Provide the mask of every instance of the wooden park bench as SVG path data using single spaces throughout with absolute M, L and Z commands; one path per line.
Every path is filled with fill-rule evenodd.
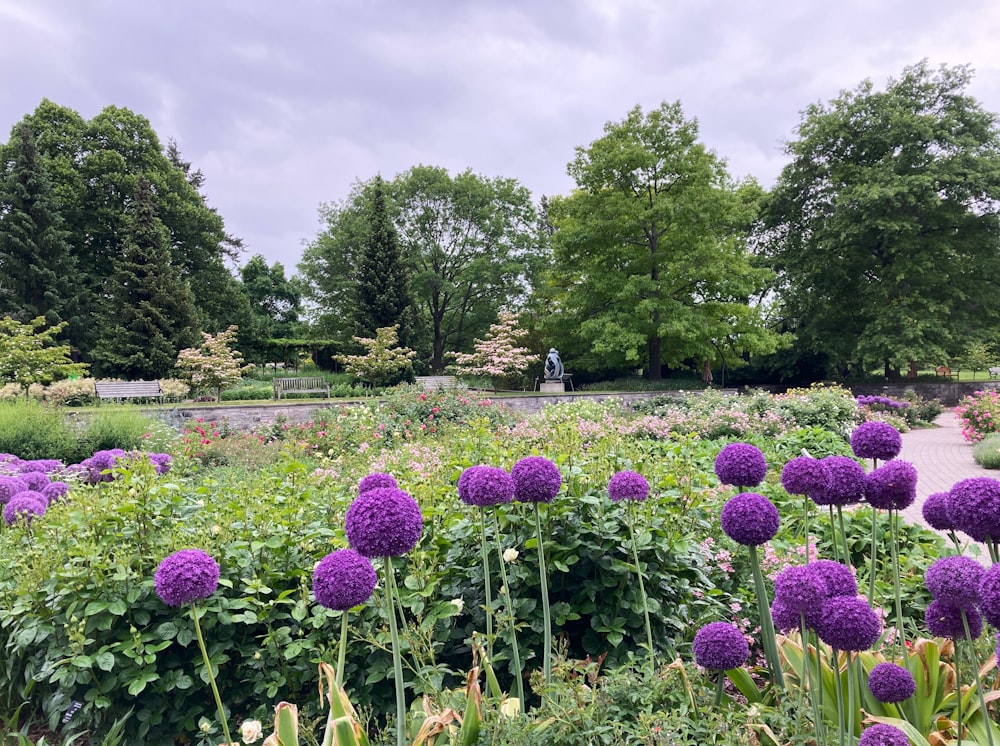
M 457 377 L 448 375 L 442 375 L 438 376 L 417 376 L 415 379 L 416 385 L 425 390 L 434 390 L 456 388 L 458 385 Z
M 158 399 L 162 404 L 164 395 L 158 380 L 152 381 L 133 381 L 129 382 L 113 381 L 95 381 L 95 392 L 98 399 L 103 400 L 150 399 Z
M 285 395 L 295 393 L 324 393 L 328 399 L 330 395 L 330 387 L 326 380 L 321 377 L 297 377 L 293 378 L 273 378 L 274 399 L 280 399 Z
M 1000 367 L 989 367 L 988 370 L 989 374 L 989 378 L 992 379 L 1000 378 Z
M 939 366 L 935 368 L 935 376 L 943 378 L 953 378 L 958 379 L 960 374 L 960 370 L 953 371 L 947 366 Z

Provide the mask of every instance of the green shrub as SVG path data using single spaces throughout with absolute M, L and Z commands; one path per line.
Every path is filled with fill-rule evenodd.
M 995 434 L 987 437 L 976 444 L 973 449 L 973 456 L 976 463 L 987 469 L 1000 469 L 1000 434 Z
M 267 383 L 248 380 L 244 379 L 243 384 L 222 391 L 221 396 L 221 401 L 262 400 L 268 400 L 273 398 L 273 387 Z
M 994 389 L 984 391 L 977 391 L 972 395 L 964 397 L 954 410 L 961 420 L 963 436 L 970 442 L 978 442 L 988 435 L 1000 432 L 1000 392 Z
M 912 426 L 922 425 L 932 423 L 946 409 L 939 399 L 926 399 L 918 395 L 914 389 L 910 388 L 905 390 L 901 400 L 908 402 L 910 406 L 904 410 L 904 415 Z
M 0 401 L 0 452 L 13 454 L 24 459 L 59 459 L 68 463 L 78 460 L 88 454 L 81 455 L 81 445 L 73 429 L 65 417 L 52 406 L 32 400 L 21 399 L 13 402 Z
M 85 429 L 80 437 L 81 448 L 92 453 L 98 450 L 106 450 L 118 448 L 128 451 L 135 450 L 161 450 L 166 447 L 166 443 L 176 436 L 163 424 L 133 407 L 110 407 L 104 406 L 85 418 Z

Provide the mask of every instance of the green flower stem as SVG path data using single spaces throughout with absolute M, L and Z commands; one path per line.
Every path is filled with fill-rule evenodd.
M 838 504 L 837 509 L 840 531 L 840 537 L 843 544 L 843 559 L 839 561 L 849 566 L 852 565 L 845 524 L 843 514 L 843 506 L 839 505 Z
M 336 683 L 338 688 L 341 688 L 343 683 L 348 631 L 348 619 L 349 611 L 345 609 L 342 613 L 341 631 L 336 674 Z
M 973 639 L 970 630 L 966 611 L 962 609 L 961 614 L 966 638 L 968 642 L 968 649 L 972 652 L 973 658 L 973 669 L 975 673 L 975 684 L 981 711 L 984 717 L 984 721 L 988 742 L 988 746 L 994 746 L 991 723 L 989 718 L 987 706 L 983 692 L 982 684 L 979 673 L 978 661 L 975 660 L 975 652 Z M 960 693 L 960 683 L 956 683 L 958 684 Z
M 964 725 L 963 720 L 961 683 L 960 672 L 960 654 L 958 640 L 954 641 L 955 648 L 954 657 L 955 683 L 957 707 L 957 746 L 962 746 L 963 730 Z
M 821 746 L 825 743 L 825 735 L 823 726 L 822 715 L 817 697 L 817 690 L 822 691 L 821 680 L 813 677 L 814 670 L 809 664 L 809 638 L 804 614 L 800 614 L 800 632 L 802 647 L 802 669 L 800 681 L 800 690 L 799 711 L 803 710 L 802 703 L 803 692 L 808 688 L 809 692 L 809 697 L 817 739 L 817 743 Z
M 717 675 L 716 691 L 715 695 L 714 706 L 717 710 L 721 705 L 724 694 L 724 684 L 726 676 L 724 671 L 719 671 Z
M 847 562 L 841 559 L 841 551 L 837 539 L 836 525 L 834 517 L 834 507 L 832 504 L 828 506 L 830 519 L 831 535 L 833 537 L 832 544 L 834 560 L 838 562 Z
M 210 685 L 217 707 L 223 731 L 227 744 L 232 742 L 228 726 L 226 715 L 206 647 L 200 624 L 196 603 L 191 601 L 191 613 L 193 620 L 198 643 L 209 680 Z
M 386 609 L 389 619 L 392 650 L 397 711 L 396 716 L 396 724 L 397 746 L 406 746 L 407 735 L 406 730 L 406 713 L 405 690 L 402 667 L 399 636 L 394 600 L 396 589 L 391 558 L 387 555 L 384 559 L 384 567 L 386 579 L 386 592 L 387 598 Z
M 898 547 L 898 527 L 899 515 L 897 510 L 890 510 L 890 542 L 891 560 L 893 571 L 893 580 L 896 626 L 899 647 L 901 657 L 905 658 L 906 654 L 904 623 L 902 610 Z
M 872 506 L 872 529 L 870 559 L 869 594 L 868 599 L 870 604 L 875 606 L 877 553 L 877 537 L 878 511 Z
M 630 538 L 632 559 L 635 567 L 642 604 L 648 651 L 649 675 L 655 674 L 655 656 L 647 598 L 644 585 L 643 573 L 639 561 L 637 549 L 637 541 L 634 526 L 634 501 L 629 501 L 627 513 L 627 522 Z
M 809 546 L 810 528 L 811 500 L 808 496 L 804 496 L 804 537 L 805 559 L 807 565 L 810 561 L 810 544 Z
M 507 608 L 507 614 L 510 620 L 511 628 L 512 653 L 515 671 L 515 689 L 520 705 L 519 713 L 524 713 L 525 701 L 523 681 L 523 672 L 516 631 L 516 617 L 511 595 L 509 583 L 503 558 L 499 522 L 496 509 L 493 514 L 496 541 L 500 567 L 503 592 Z
M 855 717 L 858 706 L 857 682 L 855 676 L 855 657 L 853 652 L 847 651 L 848 703 L 847 717 L 848 727 L 848 746 L 852 746 L 855 742 L 855 727 L 856 729 Z
M 552 665 L 552 642 L 551 617 L 548 588 L 546 563 L 545 559 L 540 511 L 538 503 L 534 503 L 534 509 L 536 529 L 540 584 L 543 613 L 543 667 L 544 681 L 546 689 L 551 685 Z
M 484 576 L 486 615 L 487 658 L 492 662 L 494 641 L 493 626 L 492 593 L 489 562 L 489 549 L 487 539 L 487 530 L 485 509 L 480 506 L 481 528 L 481 548 Z
M 815 653 L 815 657 L 814 682 L 816 682 L 816 691 L 819 715 L 815 725 L 819 739 L 820 746 L 826 746 L 827 740 L 826 724 L 823 716 L 824 710 L 824 694 L 825 688 L 823 680 L 822 653 L 820 642 L 817 635 L 815 638 L 816 642 L 814 647 Z
M 839 657 L 837 649 L 831 647 L 832 664 L 832 668 L 834 675 L 835 688 L 838 716 L 839 746 L 845 746 L 846 729 L 845 724 L 844 696 L 841 677 Z
M 754 580 L 760 621 L 762 641 L 768 665 L 771 671 L 772 681 L 776 688 L 783 689 L 784 685 L 783 675 L 778 654 L 772 617 L 770 611 L 770 607 L 756 546 L 749 546 L 750 559 Z

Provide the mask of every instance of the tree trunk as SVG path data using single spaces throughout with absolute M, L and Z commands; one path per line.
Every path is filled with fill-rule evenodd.
M 662 380 L 661 349 L 662 351 L 662 340 L 658 337 L 650 337 L 648 340 L 648 355 L 649 361 L 647 374 L 648 380 Z

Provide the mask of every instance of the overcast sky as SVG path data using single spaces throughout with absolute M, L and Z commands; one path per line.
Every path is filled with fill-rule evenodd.
M 288 0 L 0 0 L 0 141 L 7 141 L 11 126 L 46 98 L 91 118 L 107 105 L 123 106 L 147 117 L 163 142 L 175 138 L 184 157 L 205 173 L 208 202 L 222 214 L 229 232 L 243 238 L 249 250 L 294 272 L 304 246 L 319 230 L 318 206 L 346 198 L 353 182 L 380 173 L 388 179 L 418 163 L 519 179 L 538 198 L 572 190 L 566 167 L 576 148 L 599 138 L 607 121 L 620 121 L 636 103 L 648 111 L 664 101 L 681 101 L 686 115 L 698 119 L 703 142 L 727 160 L 733 177 L 753 176 L 769 187 L 785 163 L 782 142 L 793 137 L 802 109 L 870 78 L 879 86 L 925 57 L 933 64 L 969 64 L 977 71 L 971 91 L 990 111 L 1000 112 L 1000 4 L 989 0 L 836 0 L 750 0 L 743 2 L 683 0 Z

